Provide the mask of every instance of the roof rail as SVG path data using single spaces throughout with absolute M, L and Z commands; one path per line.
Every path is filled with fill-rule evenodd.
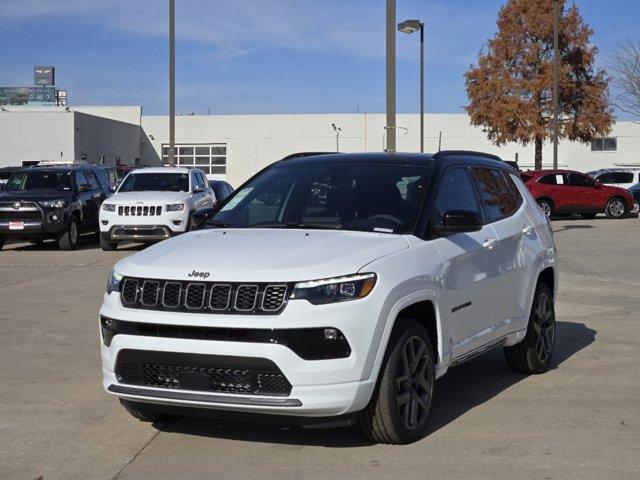
M 322 155 L 335 154 L 340 152 L 329 152 L 321 151 L 315 152 L 312 151 L 308 152 L 300 152 L 291 154 L 284 157 L 279 161 L 282 161 L 297 158 L 304 157 Z
M 447 156 L 458 155 L 470 155 L 479 156 L 494 160 L 503 161 L 499 156 L 482 152 L 475 151 L 459 150 L 443 150 L 436 153 L 431 157 L 434 159 L 443 158 Z

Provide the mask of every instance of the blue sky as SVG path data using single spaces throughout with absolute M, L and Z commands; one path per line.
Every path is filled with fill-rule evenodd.
M 385 110 L 384 0 L 176 0 L 176 66 L 177 112 L 225 114 L 278 113 L 379 113 Z M 0 0 L 0 86 L 31 86 L 33 65 L 56 65 L 56 85 L 69 91 L 70 103 L 77 105 L 142 105 L 144 114 L 166 114 L 168 81 L 167 0 Z M 496 32 L 495 19 L 502 0 L 397 0 L 397 19 L 420 18 L 426 22 L 426 109 L 428 113 L 459 113 L 467 101 L 462 74 L 475 59 L 485 41 Z M 582 13 L 594 31 L 593 42 L 600 48 L 599 64 L 606 66 L 614 46 L 629 39 L 639 40 L 640 8 L 639 0 L 575 0 Z M 418 35 L 398 34 L 397 95 L 398 112 L 416 112 L 418 108 Z

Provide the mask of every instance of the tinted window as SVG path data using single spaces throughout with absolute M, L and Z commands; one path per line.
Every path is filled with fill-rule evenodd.
M 306 224 L 318 228 L 405 233 L 412 232 L 425 191 L 428 170 L 424 167 L 418 167 L 402 165 L 356 164 L 312 164 L 285 165 L 269 168 L 233 194 L 212 220 L 229 224 L 235 227 L 296 228 Z
M 634 174 L 631 172 L 613 172 L 612 174 L 614 181 L 613 183 L 633 183 L 634 179 Z
M 563 174 L 551 174 L 544 176 L 537 182 L 539 183 L 553 185 L 561 185 L 566 184 Z
M 510 211 L 509 215 L 515 212 L 519 208 L 523 201 L 523 199 L 516 185 L 514 180 L 511 175 L 505 172 L 502 172 L 505 181 L 509 192 L 509 199 L 506 206 Z
M 472 184 L 466 169 L 462 168 L 448 169 L 444 174 L 438 190 L 435 205 L 435 215 L 436 222 L 440 222 L 445 212 L 455 210 L 464 210 L 474 212 L 479 215 L 480 209 Z
M 138 173 L 136 174 L 130 174 L 123 182 L 118 192 L 143 191 L 174 191 L 189 192 L 189 175 L 186 173 Z
M 69 171 L 39 171 L 29 171 L 15 172 L 10 178 L 6 186 L 6 191 L 46 190 L 58 190 L 67 191 L 71 189 L 71 176 Z
M 594 180 L 587 176 L 575 173 L 569 173 L 569 182 L 571 186 L 579 186 L 590 187 L 595 186 Z
M 486 168 L 473 168 L 472 173 L 478 187 L 482 203 L 489 222 L 498 220 L 512 214 L 517 209 L 518 204 L 508 186 L 504 177 L 500 171 Z

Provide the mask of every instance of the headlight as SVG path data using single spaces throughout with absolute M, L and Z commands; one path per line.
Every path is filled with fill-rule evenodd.
M 113 212 L 116 210 L 116 206 L 115 204 L 103 203 L 101 209 L 108 212 Z
M 123 276 L 119 274 L 114 271 L 112 271 L 109 277 L 107 285 L 107 294 L 114 292 L 120 292 L 120 287 Z
M 179 204 L 170 204 L 166 205 L 166 211 L 170 212 L 179 211 L 183 211 L 185 206 L 185 205 L 181 203 Z
M 57 200 L 51 200 L 39 202 L 42 206 L 49 208 L 64 208 L 65 206 L 65 200 L 61 199 Z
M 290 299 L 305 299 L 314 304 L 323 304 L 360 299 L 365 297 L 371 292 L 375 285 L 377 276 L 373 273 L 364 273 L 332 278 L 302 282 L 296 284 L 291 295 Z

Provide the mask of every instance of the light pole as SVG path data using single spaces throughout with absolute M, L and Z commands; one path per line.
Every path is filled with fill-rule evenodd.
M 398 24 L 398 31 L 405 33 L 410 34 L 416 31 L 420 30 L 420 152 L 424 153 L 424 23 L 419 20 L 411 19 L 413 20 L 407 20 Z
M 391 152 L 396 152 L 396 67 L 395 63 L 396 43 L 396 34 L 395 30 L 396 16 L 396 4 L 395 0 L 386 0 L 386 125 L 385 129 L 387 136 L 387 145 L 385 150 Z
M 558 169 L 558 137 L 559 133 L 558 118 L 558 85 L 559 55 L 558 48 L 559 12 L 559 0 L 553 0 L 553 49 L 554 53 L 553 62 L 553 168 Z
M 336 152 L 339 153 L 339 136 L 341 131 L 341 127 L 335 125 L 337 124 L 333 123 L 331 125 L 336 135 Z
M 169 0 L 169 141 L 168 162 L 171 167 L 175 166 L 175 0 Z

